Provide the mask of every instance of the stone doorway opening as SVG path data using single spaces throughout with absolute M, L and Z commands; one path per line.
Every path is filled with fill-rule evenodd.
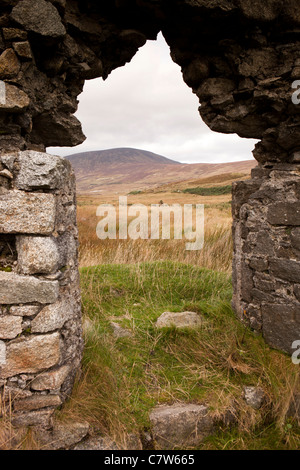
M 234 290 L 233 306 L 238 317 L 260 333 L 271 346 L 291 354 L 300 335 L 299 200 L 299 107 L 292 98 L 296 81 L 300 78 L 299 16 L 296 2 L 272 0 L 262 7 L 257 2 L 221 0 L 208 4 L 199 0 L 170 1 L 122 0 L 100 2 L 23 0 L 1 2 L 0 79 L 4 85 L 5 97 L 1 85 L 0 180 L 0 221 L 1 243 L 11 247 L 12 265 L 0 272 L 0 296 L 2 331 L 0 339 L 0 385 L 24 390 L 31 383 L 30 395 L 23 393 L 15 411 L 20 424 L 44 424 L 71 391 L 76 371 L 80 365 L 82 347 L 74 174 L 68 163 L 45 152 L 47 147 L 79 145 L 84 138 L 80 123 L 74 116 L 85 80 L 102 76 L 106 79 L 111 71 L 129 62 L 139 48 L 162 31 L 170 48 L 173 60 L 182 68 L 184 80 L 200 99 L 202 120 L 214 131 L 260 140 L 253 153 L 259 164 L 252 174 L 251 180 L 233 184 L 234 244 L 233 280 Z

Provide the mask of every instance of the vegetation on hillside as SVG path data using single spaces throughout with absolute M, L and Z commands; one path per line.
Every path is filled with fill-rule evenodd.
M 185 193 L 194 194 L 202 196 L 215 196 L 227 194 L 231 194 L 232 189 L 232 185 L 227 185 L 225 186 L 204 187 L 202 187 L 188 188 L 182 191 Z

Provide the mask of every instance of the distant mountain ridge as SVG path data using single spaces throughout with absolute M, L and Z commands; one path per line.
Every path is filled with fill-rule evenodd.
M 67 159 L 71 161 L 74 167 L 79 166 L 84 162 L 85 168 L 94 170 L 97 169 L 98 165 L 109 164 L 109 165 L 116 164 L 158 164 L 171 164 L 180 165 L 181 163 L 175 161 L 160 155 L 144 150 L 132 148 L 118 148 L 114 149 L 111 149 L 73 154 L 66 157 Z
M 255 160 L 220 164 L 199 163 L 193 164 L 186 164 L 178 162 L 157 154 L 144 150 L 132 148 L 117 148 L 104 150 L 95 151 L 73 154 L 66 157 L 72 164 L 77 178 L 77 190 L 80 192 L 101 192 L 106 191 L 123 192 L 133 190 L 143 190 L 153 188 L 165 184 L 226 173 L 242 173 L 249 174 L 251 169 L 256 165 Z

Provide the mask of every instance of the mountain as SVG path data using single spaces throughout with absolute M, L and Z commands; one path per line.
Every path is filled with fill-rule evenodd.
M 250 171 L 256 164 L 255 160 L 220 164 L 199 163 L 195 164 L 184 164 L 144 150 L 127 148 L 118 148 L 99 151 L 88 152 L 73 154 L 66 157 L 72 164 L 76 174 L 77 180 L 77 190 L 81 193 L 90 193 L 117 192 L 125 194 L 130 191 L 137 190 L 145 190 L 157 187 L 161 185 L 165 185 L 223 174 L 224 173 L 235 173 L 248 175 Z
M 147 165 L 156 164 L 173 164 L 180 165 L 180 163 L 157 154 L 148 151 L 131 148 L 117 148 L 113 149 L 95 151 L 73 154 L 66 157 L 72 162 L 74 168 L 80 168 L 82 167 L 87 171 L 91 170 L 102 171 L 104 165 L 110 165 L 108 166 L 126 164 L 126 165 L 133 164 L 149 164 Z

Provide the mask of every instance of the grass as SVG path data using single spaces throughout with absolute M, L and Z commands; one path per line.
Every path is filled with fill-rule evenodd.
M 95 430 L 114 437 L 120 443 L 125 442 L 125 436 L 131 432 L 144 432 L 149 430 L 149 412 L 157 404 L 181 401 L 207 403 L 221 424 L 229 409 L 236 416 L 236 424 L 232 430 L 227 427 L 201 444 L 200 449 L 240 448 L 295 449 L 300 443 L 299 429 L 295 422 L 287 422 L 287 413 L 291 392 L 299 389 L 299 370 L 286 355 L 269 348 L 261 338 L 255 335 L 236 320 L 230 306 L 231 296 L 231 280 L 228 274 L 171 261 L 162 261 L 132 265 L 103 265 L 81 269 L 82 294 L 84 315 L 85 347 L 82 375 L 60 417 L 88 420 Z M 205 318 L 204 326 L 197 330 L 156 329 L 155 322 L 160 314 L 169 311 L 196 311 Z M 268 400 L 261 410 L 255 411 L 246 404 L 242 397 L 243 385 L 259 385 L 264 388 Z M 133 337 L 116 339 L 110 324 L 112 320 L 131 332 Z
M 97 202 L 92 203 L 92 201 L 83 199 L 80 200 L 80 206 L 78 210 L 78 219 L 80 238 L 79 258 L 81 267 L 104 264 L 110 264 L 139 263 L 145 261 L 153 261 L 172 260 L 225 272 L 231 272 L 232 259 L 231 214 L 231 205 L 229 201 L 223 201 L 223 197 L 208 198 L 207 202 L 198 196 L 188 196 L 192 199 L 180 199 L 183 195 L 176 195 L 181 203 L 205 203 L 205 241 L 204 248 L 200 251 L 186 251 L 185 246 L 185 240 L 110 240 L 98 240 L 96 233 L 96 227 L 99 220 L 96 215 Z M 164 197 L 164 202 L 171 204 L 177 201 L 172 193 L 169 197 Z M 140 203 L 145 203 L 151 196 L 147 195 L 145 201 L 141 195 Z M 158 202 L 153 197 L 152 203 Z

